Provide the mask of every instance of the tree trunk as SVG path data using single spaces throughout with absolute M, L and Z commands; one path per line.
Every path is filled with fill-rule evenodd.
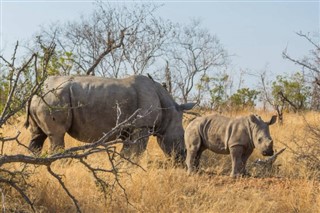
M 165 82 L 166 86 L 166 87 L 169 93 L 172 95 L 172 85 L 171 72 L 169 68 L 169 63 L 170 62 L 166 61 L 165 76 L 166 84 Z

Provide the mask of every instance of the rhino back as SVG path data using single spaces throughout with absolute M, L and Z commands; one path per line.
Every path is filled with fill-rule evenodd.
M 199 126 L 199 131 L 201 135 L 202 139 L 202 142 L 205 147 L 214 152 L 223 154 L 227 154 L 225 148 L 226 132 L 228 125 L 231 120 L 230 118 L 219 115 L 213 114 L 215 115 L 204 116 L 203 120 Z
M 48 82 L 49 88 L 55 88 L 62 82 L 66 82 L 64 87 L 68 88 L 68 92 L 70 97 L 70 103 L 72 110 L 72 121 L 68 133 L 73 137 L 81 141 L 90 142 L 94 141 L 100 138 L 102 134 L 112 129 L 116 124 L 118 114 L 120 113 L 119 122 L 123 121 L 131 115 L 138 109 L 142 109 L 141 112 L 146 111 L 151 107 L 159 109 L 160 105 L 154 88 L 147 79 L 143 80 L 136 76 L 123 79 L 112 79 L 88 76 L 83 77 L 54 77 L 49 79 Z M 141 121 L 137 125 L 143 126 L 153 124 L 154 120 L 152 120 L 154 116 L 150 114 Z M 117 111 L 117 105 L 121 109 Z M 153 99 L 147 98 L 148 97 L 153 97 Z

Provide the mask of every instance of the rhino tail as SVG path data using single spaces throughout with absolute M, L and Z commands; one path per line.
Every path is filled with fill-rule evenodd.
M 31 97 L 26 103 L 26 120 L 23 126 L 26 128 L 28 128 L 30 124 L 29 121 L 30 111 L 29 107 L 30 109 Z

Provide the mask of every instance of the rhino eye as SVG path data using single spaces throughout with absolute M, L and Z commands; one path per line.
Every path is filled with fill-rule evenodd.
M 262 138 L 259 138 L 258 141 L 260 143 L 262 143 Z

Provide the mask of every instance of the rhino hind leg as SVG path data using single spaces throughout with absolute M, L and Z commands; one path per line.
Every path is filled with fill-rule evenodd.
M 196 168 L 195 169 L 195 164 L 197 163 L 195 163 L 197 152 L 196 150 L 187 150 L 186 163 L 188 169 L 188 173 L 190 174 L 193 173 Z
M 40 154 L 45 140 L 46 140 L 47 136 L 42 130 L 34 121 L 33 119 L 29 118 L 30 128 L 31 136 L 31 140 L 29 146 L 30 151 L 31 151 L 35 154 Z
M 197 172 L 199 169 L 200 160 L 202 152 L 206 149 L 200 148 L 196 150 L 187 150 L 186 164 L 188 169 L 188 173 L 190 174 L 194 172 Z
M 200 159 L 202 154 L 205 149 L 201 146 L 196 155 L 194 165 L 196 169 L 197 172 L 199 169 Z
M 64 149 L 64 134 L 54 134 L 47 136 L 42 130 L 40 127 L 36 126 L 32 126 L 31 129 L 31 142 L 30 140 L 29 148 L 34 154 L 39 155 L 41 152 L 44 142 L 48 136 L 51 145 L 50 149 L 52 151 L 50 152 L 56 151 L 59 149 Z
M 45 139 L 46 141 L 47 136 L 38 126 L 36 130 L 32 132 L 31 136 L 31 140 L 29 145 L 29 149 L 34 153 L 38 155 L 39 153 L 40 155 Z

